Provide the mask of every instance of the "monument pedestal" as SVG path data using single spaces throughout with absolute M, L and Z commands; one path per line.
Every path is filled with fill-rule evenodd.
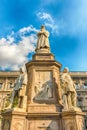
M 14 110 L 10 111 L 4 112 L 2 114 L 3 118 L 2 125 L 2 130 L 27 130 L 26 121 L 26 112 L 12 111 Z
M 48 112 L 38 112 L 40 113 L 36 112 L 32 113 L 31 111 L 30 113 L 24 112 L 10 111 L 2 114 L 3 116 L 3 121 L 2 130 L 85 130 L 84 119 L 85 114 L 83 112 L 69 111 L 52 113 Z
M 36 113 L 32 114 L 28 114 L 27 117 L 28 121 L 27 119 L 27 123 L 29 130 L 63 130 L 61 128 L 61 124 L 60 113 L 44 113 L 46 114 L 41 113 L 43 114 L 39 113 L 34 114 Z
M 85 130 L 85 125 L 84 118 L 86 114 L 80 111 L 81 112 L 77 111 L 66 111 L 61 113 L 62 117 L 62 125 L 63 129 L 61 130 Z
M 40 112 L 40 113 L 53 113 L 53 112 L 55 113 L 56 112 L 60 111 L 61 108 L 60 108 L 60 106 L 52 104 L 51 105 L 42 104 L 42 105 L 38 104 L 36 105 L 36 104 L 31 104 L 28 106 L 28 111 L 29 111 L 29 113 L 37 113 Z M 60 109 L 59 108 L 60 108 Z
M 42 60 L 46 61 L 44 60 L 49 61 L 54 60 L 54 55 L 51 53 L 38 53 L 33 55 L 33 59 L 34 61 L 37 60 L 41 60 L 42 62 Z
M 61 129 L 62 125 L 61 122 L 60 113 L 55 112 L 57 113 L 28 113 L 13 111 L 9 111 L 11 112 L 7 112 L 2 114 L 3 116 L 3 125 L 2 130 L 63 130 Z
M 49 53 L 40 53 L 33 55 L 33 59 L 32 61 L 27 63 L 26 66 L 28 74 L 28 81 L 27 92 L 27 96 L 28 100 L 27 101 L 27 110 L 29 113 L 32 112 L 59 112 L 60 110 L 61 104 L 60 106 L 59 101 L 58 103 L 61 94 L 60 87 L 60 83 L 59 76 L 61 64 L 60 63 L 55 61 L 54 58 L 53 54 Z

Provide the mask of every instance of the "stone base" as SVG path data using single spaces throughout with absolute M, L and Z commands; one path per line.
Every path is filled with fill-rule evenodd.
M 55 105 L 32 105 L 32 104 L 28 106 L 28 112 L 31 113 L 40 113 L 38 112 L 43 113 L 54 113 L 52 112 L 56 113 L 54 112 L 59 112 L 61 108 L 59 107 L 61 106 Z
M 25 112 L 21 112 L 9 111 L 10 112 L 6 112 L 2 113 L 3 118 L 2 123 L 2 129 L 0 130 L 27 130 L 26 123 L 26 113 Z
M 35 114 L 31 114 L 33 115 L 29 114 L 27 117 L 28 121 L 27 119 L 27 127 L 28 129 L 26 130 L 62 130 L 61 127 L 61 120 L 59 115 L 61 114 L 57 113 L 53 113 L 49 114 L 50 113 L 44 114 L 39 113 Z
M 83 112 L 69 111 L 63 112 L 59 112 L 51 113 L 53 112 L 49 113 L 51 112 L 44 113 L 40 112 L 33 113 L 17 112 L 13 111 L 11 112 L 7 112 L 2 114 L 3 118 L 3 126 L 2 130 L 85 130 L 84 119 L 85 114 Z
M 49 61 L 50 60 L 54 60 L 54 55 L 51 53 L 37 53 L 33 55 L 33 60 L 41 60 L 41 61 L 45 60 Z
M 82 110 L 78 107 L 72 107 L 68 109 L 62 109 L 63 112 L 67 112 L 74 111 L 82 112 Z
M 39 129 L 44 130 L 62 130 L 61 128 L 61 124 L 60 113 L 44 113 L 46 114 L 40 113 L 31 113 L 15 112 L 14 111 L 12 112 L 3 113 L 3 126 L 2 130 L 41 130 Z
M 50 53 L 50 49 L 48 48 L 40 48 L 42 49 L 38 49 L 37 48 L 36 53 Z
M 76 111 L 65 111 L 67 112 L 62 112 L 61 116 L 62 114 L 62 128 L 63 126 L 62 130 L 85 130 L 85 126 L 84 119 L 85 113 Z

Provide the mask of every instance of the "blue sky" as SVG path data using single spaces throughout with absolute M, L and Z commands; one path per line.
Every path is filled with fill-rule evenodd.
M 46 27 L 46 28 L 50 33 L 50 37 L 49 37 L 51 49 L 51 51 L 55 56 L 56 60 L 60 62 L 62 64 L 62 68 L 66 67 L 66 66 L 70 68 L 70 71 L 87 71 L 87 0 L 35 0 L 0 0 L 0 70 L 18 70 L 22 64 L 23 64 L 31 60 L 31 57 L 34 52 L 34 51 L 36 44 L 37 39 L 36 34 L 40 28 L 40 27 L 43 23 Z

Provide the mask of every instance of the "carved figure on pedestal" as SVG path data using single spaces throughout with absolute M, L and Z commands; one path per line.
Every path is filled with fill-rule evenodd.
M 75 107 L 76 107 L 77 96 L 75 88 L 75 85 L 72 79 L 71 78 L 71 77 L 68 72 L 69 72 L 68 68 L 64 68 L 63 72 L 61 76 L 61 85 L 62 89 L 63 101 L 65 109 L 69 109 Z
M 20 74 L 15 83 L 13 93 L 12 91 L 12 95 L 10 101 L 10 105 L 6 108 L 4 109 L 8 109 L 14 107 L 19 108 L 26 109 L 26 105 L 27 99 L 26 93 L 27 79 L 27 75 L 26 68 L 24 65 L 22 68 L 21 66 L 20 73 Z
M 41 99 L 42 98 L 43 99 L 48 98 L 52 98 L 52 89 L 51 85 L 47 84 L 49 83 L 45 83 L 43 84 L 40 83 L 36 84 L 34 88 L 35 92 L 35 98 Z
M 37 35 L 38 37 L 37 44 L 36 51 L 41 49 L 44 48 L 49 50 L 50 49 L 49 42 L 49 38 L 48 40 L 49 34 L 49 33 L 45 28 L 45 26 L 41 26 L 41 30 L 39 31 Z

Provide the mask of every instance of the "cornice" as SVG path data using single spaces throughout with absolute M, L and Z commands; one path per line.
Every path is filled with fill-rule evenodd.
M 0 71 L 0 77 L 18 77 L 20 73 L 19 71 L 10 71 L 8 72 L 4 71 Z
M 37 65 L 44 66 L 53 66 L 54 65 L 60 67 L 63 65 L 58 62 L 54 60 L 45 61 L 44 59 L 43 61 L 37 60 L 33 60 L 31 61 L 27 63 L 26 62 L 26 67 L 33 66 L 39 66 Z

